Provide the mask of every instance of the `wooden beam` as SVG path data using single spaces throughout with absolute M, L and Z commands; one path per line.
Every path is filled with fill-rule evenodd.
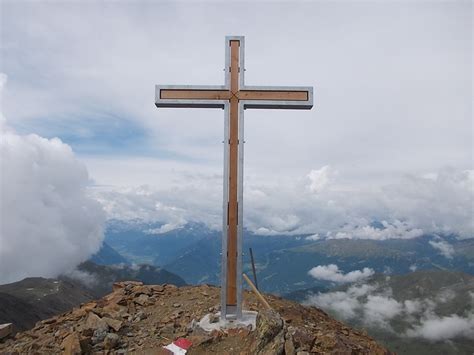
M 238 138 L 239 132 L 239 106 L 237 97 L 233 96 L 230 99 L 230 120 L 229 134 L 230 139 L 229 146 L 229 195 L 227 248 L 227 295 L 226 304 L 232 306 L 237 305 L 237 270 L 238 246 L 238 162 L 239 142 Z M 239 41 L 231 41 L 230 45 L 231 47 L 231 83 L 230 81 L 231 93 L 237 91 L 239 86 L 238 82 L 239 78 Z
M 282 91 L 244 90 L 240 90 L 236 96 L 241 100 L 268 100 L 291 101 L 307 101 L 309 97 L 308 91 Z
M 232 95 L 228 90 L 193 90 L 171 89 L 160 89 L 160 99 L 178 99 L 201 100 L 229 100 Z
M 243 277 L 254 292 L 257 296 L 261 302 L 262 302 L 266 309 L 270 310 L 272 309 L 268 302 L 267 302 L 263 296 L 258 290 L 245 273 L 242 273 Z

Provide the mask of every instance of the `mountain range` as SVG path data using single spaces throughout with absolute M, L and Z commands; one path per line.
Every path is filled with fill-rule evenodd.
M 248 250 L 252 248 L 254 254 L 259 286 L 263 291 L 278 294 L 285 294 L 313 287 L 324 289 L 331 286 L 331 282 L 316 279 L 309 275 L 308 271 L 318 265 L 336 264 L 343 272 L 348 272 L 366 267 L 373 269 L 375 273 L 396 274 L 405 274 L 417 270 L 454 270 L 474 274 L 474 239 L 459 240 L 452 236 L 443 236 L 428 235 L 411 239 L 370 240 L 340 239 L 327 239 L 313 240 L 309 235 L 293 235 L 262 236 L 244 230 L 243 247 L 243 268 L 246 273 L 252 272 Z M 160 226 L 138 223 L 126 224 L 122 223 L 118 225 L 112 221 L 106 235 L 106 243 L 119 252 L 126 250 L 124 256 L 131 262 L 141 262 L 148 261 L 182 277 L 189 284 L 209 283 L 219 285 L 220 273 L 221 233 L 208 229 L 204 224 L 190 224 L 178 230 L 156 235 L 146 233 L 151 229 Z M 450 256 L 435 247 L 441 244 L 453 249 Z

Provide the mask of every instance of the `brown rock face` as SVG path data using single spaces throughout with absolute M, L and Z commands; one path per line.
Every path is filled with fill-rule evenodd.
M 263 310 L 258 313 L 256 324 L 256 330 L 254 346 L 252 346 L 252 353 L 271 354 L 284 354 L 284 345 L 285 341 L 284 336 L 284 322 L 278 313 L 273 310 Z
M 192 287 L 188 286 L 179 288 L 173 285 L 144 286 L 141 282 L 122 282 L 114 284 L 114 292 L 99 300 L 90 302 L 59 316 L 37 323 L 33 330 L 19 333 L 12 339 L 7 339 L 0 343 L 0 353 L 9 353 L 122 354 L 158 353 L 162 347 L 179 338 L 188 338 L 193 344 L 187 353 L 192 354 L 292 354 L 391 354 L 364 333 L 358 332 L 331 318 L 323 312 L 313 307 L 305 307 L 293 302 L 269 295 L 265 296 L 274 310 L 263 310 L 253 294 L 246 292 L 244 296 L 244 309 L 259 311 L 256 330 L 240 329 L 207 333 L 197 327 L 197 323 L 206 313 L 218 311 L 220 288 L 204 285 Z
M 74 332 L 70 334 L 65 338 L 61 344 L 62 349 L 64 350 L 64 354 L 71 355 L 81 354 L 82 351 L 78 334 Z

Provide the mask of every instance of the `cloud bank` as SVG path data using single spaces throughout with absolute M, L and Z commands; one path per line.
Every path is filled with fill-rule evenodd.
M 266 235 L 289 234 L 317 234 L 319 238 L 339 238 L 383 240 L 397 238 L 415 238 L 425 234 L 454 234 L 461 238 L 474 238 L 474 222 L 472 218 L 474 202 L 474 174 L 470 171 L 461 171 L 453 169 L 444 169 L 429 176 L 409 175 L 387 184 L 352 185 L 344 182 L 344 176 L 327 165 L 298 179 L 284 180 L 276 184 L 266 184 L 249 175 L 244 186 L 244 223 L 246 228 L 258 234 Z M 175 183 L 161 189 L 149 186 L 130 188 L 97 188 L 93 193 L 107 211 L 109 218 L 126 219 L 140 218 L 159 221 L 167 225 L 167 229 L 178 228 L 190 221 L 203 222 L 215 229 L 221 228 L 222 204 L 222 177 L 216 174 L 200 174 L 183 172 Z
M 317 279 L 341 283 L 356 282 L 374 275 L 374 270 L 369 268 L 365 268 L 362 270 L 356 270 L 343 274 L 342 270 L 339 269 L 337 265 L 333 264 L 327 265 L 320 265 L 311 269 L 308 273 L 311 276 Z
M 7 127 L 4 117 L 0 123 L 0 160 L 1 164 L 0 185 L 0 283 L 8 283 L 32 276 L 54 277 L 63 272 L 70 270 L 96 252 L 102 244 L 105 215 L 98 203 L 87 195 L 86 186 L 89 182 L 87 171 L 84 165 L 77 161 L 70 147 L 57 139 L 46 139 L 33 134 L 22 136 Z
M 447 340 L 459 337 L 474 339 L 474 313 L 471 309 L 462 314 L 439 314 L 438 307 L 442 309 L 444 304 L 457 296 L 451 291 L 442 291 L 432 297 L 398 300 L 393 297 L 391 288 L 382 286 L 378 284 L 356 284 L 349 287 L 344 291 L 337 291 L 310 295 L 304 303 L 317 306 L 327 311 L 332 312 L 342 319 L 348 321 L 356 321 L 369 328 L 380 328 L 403 337 L 421 338 L 430 341 L 438 341 Z M 396 320 L 399 328 L 401 322 L 405 328 L 402 332 L 393 330 L 391 322 Z M 474 293 L 470 292 L 470 302 L 474 305 Z

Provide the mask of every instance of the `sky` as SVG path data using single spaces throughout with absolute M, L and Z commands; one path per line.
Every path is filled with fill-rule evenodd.
M 462 238 L 474 237 L 473 205 L 474 197 L 472 95 L 472 1 L 293 1 L 289 2 L 189 1 L 0 1 L 0 60 L 3 132 L 11 132 L 2 154 L 5 172 L 9 159 L 31 161 L 12 174 L 29 175 L 29 183 L 43 189 L 58 183 L 67 185 L 58 201 L 67 200 L 69 191 L 80 189 L 77 199 L 93 206 L 98 202 L 105 211 L 105 217 L 87 219 L 94 240 L 101 242 L 96 233 L 104 219 L 144 219 L 164 222 L 167 230 L 178 228 L 190 221 L 200 221 L 218 230 L 222 219 L 223 111 L 219 109 L 157 109 L 154 104 L 155 84 L 223 85 L 224 43 L 225 35 L 245 35 L 245 77 L 247 85 L 314 86 L 315 104 L 311 111 L 271 110 L 246 110 L 245 115 L 244 226 L 259 234 L 308 233 L 339 238 L 411 238 L 427 233 L 452 233 Z M 55 180 L 53 171 L 61 172 L 64 166 L 49 158 L 40 159 L 31 152 L 47 152 L 52 146 L 84 178 L 78 182 L 66 174 Z M 3 174 L 2 220 L 8 220 L 6 190 L 21 194 L 24 189 L 12 175 Z M 50 170 L 52 182 L 45 179 L 39 185 L 29 170 L 30 165 L 58 168 Z M 6 154 L 26 147 L 27 157 Z M 22 211 L 24 200 L 8 212 Z M 372 227 L 374 221 L 382 222 L 384 229 Z

